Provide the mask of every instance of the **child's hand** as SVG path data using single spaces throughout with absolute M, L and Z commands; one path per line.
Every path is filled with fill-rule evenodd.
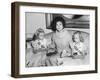
M 67 53 L 65 49 L 64 51 L 63 49 L 62 54 L 66 54 Z
M 66 50 L 63 50 L 61 54 L 61 57 L 65 57 L 67 55 Z
M 58 66 L 63 64 L 63 58 L 57 58 L 57 64 Z
M 64 50 L 63 49 L 61 56 L 62 57 L 64 57 L 71 56 L 71 55 L 68 51 Z
M 74 46 L 75 49 L 78 50 L 77 46 Z

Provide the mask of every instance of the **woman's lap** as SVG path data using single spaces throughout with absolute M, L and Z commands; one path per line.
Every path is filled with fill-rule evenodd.
M 53 54 L 55 55 L 48 56 L 47 59 L 48 60 L 50 64 L 49 65 L 51 64 L 51 66 L 57 66 L 57 58 L 59 58 L 61 56 L 57 54 Z

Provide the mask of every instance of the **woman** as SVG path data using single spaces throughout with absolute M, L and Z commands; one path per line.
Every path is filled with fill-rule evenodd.
M 54 45 L 55 43 L 55 48 L 57 52 L 55 55 L 50 56 L 49 61 L 50 59 L 50 64 L 53 66 L 57 65 L 57 58 L 69 56 L 71 56 L 71 48 L 72 38 L 68 31 L 65 29 L 65 20 L 61 17 L 56 17 L 51 24 L 52 28 L 54 32 L 53 36 L 52 37 L 52 41 Z

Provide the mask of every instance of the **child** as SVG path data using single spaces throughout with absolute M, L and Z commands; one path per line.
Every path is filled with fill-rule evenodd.
M 72 54 L 73 58 L 84 58 L 85 50 L 85 46 L 83 42 L 84 42 L 82 35 L 80 31 L 76 31 L 73 35 L 72 38 L 73 36 L 73 41 Z
M 36 37 L 35 41 L 32 42 L 33 52 L 33 53 L 37 55 L 36 59 L 34 63 L 34 66 L 45 66 L 46 54 L 47 50 L 46 52 L 47 46 L 47 41 L 44 37 L 45 33 L 43 29 L 39 28 L 39 30 L 38 28 L 36 32 L 35 36 L 36 34 L 35 39 Z

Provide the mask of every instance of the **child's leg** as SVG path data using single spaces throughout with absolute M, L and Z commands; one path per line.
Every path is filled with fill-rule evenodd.
M 41 63 L 41 55 L 37 55 L 36 59 L 34 63 L 34 67 L 39 67 Z
M 46 55 L 42 55 L 41 64 L 43 66 L 47 65 L 46 64 Z
M 46 66 L 52 66 L 50 61 L 50 57 L 47 56 L 46 59 Z

